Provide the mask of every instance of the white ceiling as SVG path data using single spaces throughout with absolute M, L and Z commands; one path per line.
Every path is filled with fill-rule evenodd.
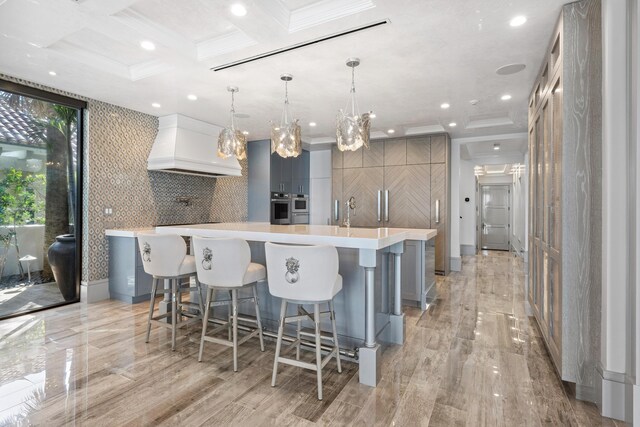
M 250 132 L 249 139 L 269 138 L 269 120 L 280 120 L 284 89 L 279 77 L 283 72 L 295 75 L 288 88 L 292 114 L 300 120 L 305 142 L 324 143 L 334 138 L 335 113 L 347 104 L 351 74 L 344 61 L 354 55 L 362 60 L 356 71 L 357 98 L 361 111 L 373 110 L 377 116 L 372 123 L 372 135 L 382 137 L 388 128 L 396 129 L 394 136 L 447 130 L 455 139 L 527 132 L 527 99 L 562 4 L 568 1 L 556 0 L 325 0 L 242 0 L 249 13 L 243 17 L 233 16 L 229 11 L 232 0 L 0 0 L 0 72 L 155 115 L 182 114 L 219 125 L 227 124 L 230 99 L 226 87 L 233 84 L 241 88 L 236 97 L 236 111 L 250 117 L 237 120 L 241 128 Z M 217 72 L 210 71 L 212 67 L 385 19 L 389 24 Z M 526 69 L 518 74 L 500 77 L 494 70 L 510 63 L 526 63 Z M 528 20 L 522 27 L 511 28 L 508 21 L 516 15 L 525 15 Z M 153 52 L 144 51 L 138 44 L 143 40 L 153 41 L 157 47 Z M 499 100 L 505 92 L 513 96 L 508 102 Z M 444 101 L 452 105 L 447 111 L 439 108 Z M 199 96 L 197 101 L 186 100 L 189 93 Z M 311 120 L 318 124 L 312 129 L 308 124 Z M 468 102 L 473 99 L 480 101 L 474 106 Z M 455 129 L 447 125 L 456 121 Z

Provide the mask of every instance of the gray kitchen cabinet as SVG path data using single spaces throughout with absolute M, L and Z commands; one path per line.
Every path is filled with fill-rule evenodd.
M 123 301 L 131 304 L 141 302 L 149 299 L 152 285 L 152 276 L 145 273 L 139 251 L 138 246 L 137 238 L 133 237 L 119 237 L 109 236 L 109 290 L 111 298 Z
M 248 221 L 269 222 L 271 215 L 271 192 L 282 193 L 309 194 L 310 184 L 310 154 L 307 150 L 303 150 L 301 155 L 296 158 L 282 158 L 277 153 L 271 154 L 271 140 L 250 141 L 247 148 L 248 172 Z M 298 188 L 304 190 L 299 193 Z
M 344 167 L 343 164 L 343 152 L 338 149 L 336 145 L 335 145 L 333 146 L 332 147 L 332 169 L 341 169 Z
M 434 256 L 435 248 L 435 244 L 433 239 L 426 242 L 422 241 L 405 241 L 404 250 L 401 263 L 402 275 L 401 296 L 403 305 L 407 305 L 416 306 L 424 310 L 427 303 L 434 301 L 437 295 L 435 283 Z M 390 269 L 393 278 L 393 263 Z
M 291 189 L 291 193 L 298 194 L 309 194 L 310 177 L 310 155 L 309 151 L 303 150 L 302 154 L 295 158 L 291 158 L 292 168 Z
M 293 158 L 283 158 L 276 153 L 270 155 L 270 162 L 271 166 L 270 170 L 271 192 L 277 192 L 290 193 L 292 190 L 292 180 Z

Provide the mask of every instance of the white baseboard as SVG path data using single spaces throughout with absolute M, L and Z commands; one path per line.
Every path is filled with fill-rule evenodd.
M 451 257 L 450 260 L 450 270 L 458 272 L 461 271 L 462 266 L 461 259 L 462 258 L 456 257 Z
M 466 256 L 475 255 L 476 253 L 476 249 L 475 245 L 460 245 L 460 252 L 462 256 Z
M 81 302 L 88 303 L 92 303 L 104 300 L 110 299 L 109 288 L 109 278 L 93 281 L 81 281 Z
M 640 385 L 633 384 L 633 389 L 633 425 L 640 425 Z
M 601 395 L 596 400 L 599 405 L 601 415 L 607 417 L 623 421 L 627 420 L 627 415 L 631 413 L 634 399 L 633 393 L 635 388 L 628 380 L 624 374 L 605 370 L 599 367 L 598 372 L 600 376 L 601 386 Z

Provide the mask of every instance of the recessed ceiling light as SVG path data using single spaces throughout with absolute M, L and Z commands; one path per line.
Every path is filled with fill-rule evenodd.
M 390 134 L 392 134 L 396 131 L 393 129 L 388 129 L 388 131 L 386 131 Z
M 156 108 L 160 108 L 161 106 L 161 104 L 157 103 L 152 103 L 152 105 L 151 103 L 152 107 Z
M 241 17 L 246 15 L 247 14 L 247 10 L 244 5 L 237 3 L 231 6 L 230 10 L 233 15 Z
M 314 122 L 309 122 L 309 126 L 314 127 L 316 126 L 316 123 Z
M 450 106 L 450 104 L 446 103 L 442 103 L 440 107 L 443 109 L 448 109 Z
M 458 125 L 454 122 L 452 122 L 447 125 L 450 127 L 454 127 Z
M 501 97 L 501 100 L 506 101 L 511 99 L 513 97 L 511 96 L 512 95 L 506 94 Z
M 197 96 L 193 94 L 189 94 L 188 96 L 187 94 L 187 99 L 192 101 L 196 101 L 198 98 Z
M 498 143 L 494 143 L 493 148 L 493 149 L 497 151 L 498 150 L 500 150 L 500 144 Z
M 141 48 L 142 48 L 148 51 L 152 51 L 155 50 L 156 47 L 154 43 L 148 40 L 143 40 L 145 41 L 141 41 L 140 44 Z
M 473 99 L 469 101 L 470 104 L 475 106 L 476 105 L 479 103 L 479 100 L 475 99 Z
M 249 135 L 249 132 L 247 131 L 243 131 L 241 132 L 245 135 Z
M 57 74 L 56 72 L 52 70 L 53 71 L 49 71 L 49 75 L 54 76 L 58 75 Z
M 376 114 L 372 112 L 371 112 L 369 116 L 371 118 L 376 118 Z
M 511 19 L 510 24 L 510 26 L 515 27 L 517 27 L 523 25 L 525 22 L 526 24 L 527 19 L 525 16 L 519 15 L 521 16 L 517 16 Z

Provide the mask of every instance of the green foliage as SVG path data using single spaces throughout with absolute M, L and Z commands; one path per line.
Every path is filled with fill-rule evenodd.
M 9 225 L 18 225 L 28 223 L 36 223 L 40 224 L 44 223 L 44 198 L 35 190 L 39 187 L 44 188 L 45 178 L 43 174 L 33 174 L 12 168 L 7 171 L 5 176 L 0 182 L 0 224 Z

